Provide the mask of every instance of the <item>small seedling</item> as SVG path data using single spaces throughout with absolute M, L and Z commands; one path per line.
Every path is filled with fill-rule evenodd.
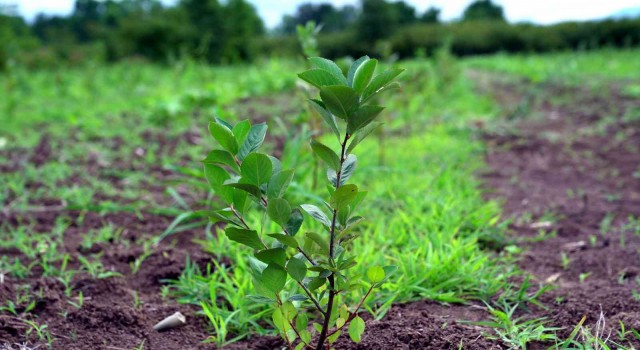
M 563 270 L 568 270 L 571 262 L 571 260 L 567 254 L 566 252 L 561 252 L 561 263 Z
M 579 276 L 579 280 L 581 284 L 585 282 L 584 281 L 591 275 L 591 272 L 587 272 L 585 273 L 581 273 Z
M 228 238 L 253 249 L 253 257 L 249 258 L 256 296 L 252 299 L 273 306 L 272 321 L 289 348 L 301 349 L 305 348 L 321 350 L 336 340 L 345 329 L 353 341 L 360 342 L 366 322 L 357 314 L 374 289 L 383 284 L 394 270 L 393 266 L 370 266 L 364 276 L 356 276 L 348 271 L 357 265 L 356 256 L 350 254 L 351 242 L 360 235 L 354 229 L 364 219 L 356 213 L 367 192 L 348 182 L 356 169 L 357 158 L 352 151 L 382 123 L 373 122 L 385 107 L 368 104 L 377 95 L 398 86 L 393 80 L 404 70 L 392 68 L 374 77 L 377 61 L 366 56 L 354 61 L 346 77 L 335 62 L 317 57 L 308 59 L 314 68 L 301 73 L 299 77 L 319 90 L 319 99 L 310 99 L 310 105 L 320 115 L 336 138 L 337 152 L 317 139 L 311 140 L 310 146 L 314 154 L 327 165 L 328 195 L 320 207 L 312 204 L 292 205 L 285 197 L 294 174 L 294 169 L 284 169 L 278 159 L 257 151 L 265 139 L 267 124 L 252 125 L 248 119 L 233 125 L 219 118 L 209 124 L 209 131 L 222 148 L 211 151 L 203 161 L 205 177 L 218 197 L 227 204 L 226 208 L 211 212 L 212 221 L 227 223 L 225 232 Z M 260 230 L 253 229 L 248 215 L 250 207 L 257 207 L 273 224 L 265 220 Z M 304 234 L 299 235 L 304 219 L 303 212 L 316 221 Z M 359 301 L 349 309 L 346 303 L 350 294 L 361 290 Z M 311 331 L 317 332 L 316 345 L 311 344 L 313 335 Z M 277 224 L 279 232 L 262 234 L 271 230 Z M 321 320 L 309 328 L 309 320 Z M 211 322 L 220 324 L 221 320 L 215 319 Z

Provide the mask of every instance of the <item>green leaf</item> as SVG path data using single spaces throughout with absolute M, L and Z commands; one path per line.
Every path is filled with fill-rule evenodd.
M 284 317 L 280 308 L 276 308 L 273 313 L 272 316 L 272 320 L 274 324 L 275 327 L 282 333 L 284 333 L 291 327 L 288 322 Z
M 349 86 L 353 87 L 353 83 L 356 71 L 365 61 L 369 60 L 369 56 L 363 56 L 354 62 L 351 66 L 348 73 L 347 80 L 348 86 Z
M 287 271 L 292 278 L 300 283 L 305 277 L 307 272 L 307 267 L 304 261 L 300 259 L 296 258 L 292 258 L 287 262 L 286 269 Z
M 243 191 L 246 192 L 251 195 L 256 199 L 259 200 L 261 197 L 261 193 L 260 188 L 252 184 L 240 183 L 230 183 L 225 185 L 225 186 L 235 188 Z
M 233 126 L 224 120 L 218 117 L 215 117 L 215 121 L 219 124 L 225 127 L 230 130 L 232 130 Z
M 398 267 L 396 266 L 390 265 L 392 266 L 384 266 L 383 269 L 385 273 L 385 278 L 379 283 L 382 283 L 389 279 L 398 269 Z
M 238 145 L 242 145 L 244 142 L 251 128 L 251 124 L 249 120 L 243 120 L 235 125 L 232 129 L 232 133 L 237 141 Z
M 350 337 L 352 341 L 356 343 L 360 343 L 362 334 L 364 333 L 365 327 L 365 323 L 363 319 L 359 316 L 357 316 L 350 322 L 349 326 L 348 331 Z
M 358 191 L 358 187 L 352 184 L 348 184 L 338 188 L 333 194 L 330 199 L 330 203 L 333 208 L 337 210 L 342 210 L 352 202 L 357 196 Z
M 272 248 L 268 249 L 264 249 L 254 254 L 256 258 L 265 263 L 270 264 L 272 263 L 277 264 L 283 267 L 285 266 L 286 258 L 286 251 L 282 248 Z
M 367 105 L 362 107 L 354 113 L 352 117 L 348 119 L 347 126 L 347 133 L 351 135 L 360 129 L 364 127 L 370 123 L 381 113 L 384 107 L 379 106 Z
M 383 281 L 385 277 L 385 272 L 383 268 L 379 266 L 375 266 L 369 268 L 366 273 L 368 278 L 370 282 L 375 284 L 376 283 Z
M 317 206 L 308 204 L 304 204 L 300 206 L 304 211 L 308 213 L 311 217 L 325 226 L 330 227 L 331 223 L 325 213 L 320 209 Z
M 289 204 L 285 199 L 280 198 L 276 198 L 268 201 L 267 212 L 271 219 L 282 227 L 286 227 L 286 224 L 291 214 L 291 208 Z
M 314 111 L 328 124 L 330 128 L 340 141 L 340 133 L 334 116 L 325 108 L 323 102 L 311 99 L 310 102 L 313 111 Z
M 221 198 L 227 203 L 231 203 L 233 199 L 233 190 L 223 186 L 224 182 L 230 178 L 229 174 L 223 169 L 215 165 L 203 163 L 205 177 L 206 178 L 212 190 Z
M 355 90 L 349 87 L 340 85 L 335 85 L 333 86 L 327 86 L 320 89 L 320 95 L 327 109 L 334 115 L 339 118 L 346 119 L 358 108 L 359 97 Z
M 309 321 L 307 316 L 306 313 L 301 313 L 296 317 L 295 324 L 296 328 L 300 331 L 302 330 L 306 330 Z M 308 343 L 308 342 L 301 333 L 301 339 L 306 342 Z M 309 341 L 310 339 L 310 333 L 309 335 Z
M 357 158 L 354 154 L 349 154 L 343 163 L 340 182 L 340 186 L 344 185 L 353 174 L 355 170 L 357 162 Z M 332 169 L 327 169 L 327 176 L 331 184 L 336 188 L 337 179 L 337 175 L 336 171 Z
M 274 263 L 270 263 L 264 270 L 261 275 L 260 282 L 268 289 L 273 292 L 277 294 L 284 288 L 286 281 L 287 273 L 283 267 L 279 265 Z
M 247 136 L 240 148 L 237 155 L 238 158 L 241 162 L 250 153 L 258 149 L 263 142 L 265 138 L 267 129 L 267 124 L 263 123 L 251 126 L 251 127 Z
M 342 71 L 338 65 L 332 61 L 321 57 L 312 57 L 308 59 L 313 67 L 327 71 L 333 75 L 340 80 L 343 84 L 347 85 L 347 81 L 344 76 Z
M 294 208 L 292 211 L 291 215 L 286 225 L 286 229 L 289 235 L 293 236 L 297 235 L 296 234 L 299 230 L 303 222 L 304 217 L 303 216 L 301 212 L 298 208 Z
M 205 159 L 200 162 L 210 164 L 220 164 L 228 166 L 238 172 L 240 171 L 239 167 L 235 161 L 233 155 L 227 151 L 223 150 L 214 150 L 209 152 Z
M 238 152 L 238 144 L 231 131 L 227 127 L 220 124 L 213 122 L 209 122 L 209 130 L 211 134 L 218 142 L 223 148 L 229 152 L 234 155 Z
M 367 100 L 388 84 L 396 77 L 404 71 L 404 69 L 392 68 L 376 76 L 362 93 L 362 101 Z
M 272 233 L 274 234 L 269 234 L 267 235 L 274 238 L 284 245 L 293 248 L 298 248 L 299 246 L 298 242 L 297 241 L 294 237 L 287 235 L 279 233 Z
M 347 149 L 347 153 L 351 153 L 355 147 L 377 128 L 384 124 L 380 122 L 372 122 L 356 132 L 352 138 L 350 143 Z
M 225 231 L 226 234 L 229 239 L 236 242 L 258 250 L 266 248 L 263 244 L 255 230 L 249 230 L 232 227 L 227 227 Z
M 370 82 L 373 75 L 377 66 L 377 59 L 371 59 L 362 63 L 356 71 L 354 77 L 352 87 L 358 94 L 362 94 L 364 90 Z
M 325 145 L 317 141 L 312 139 L 311 142 L 311 147 L 314 153 L 321 159 L 329 166 L 333 169 L 337 171 L 340 167 L 340 158 L 335 152 Z
M 273 156 L 269 155 L 268 156 L 272 163 L 273 174 L 280 173 L 278 172 L 282 171 L 282 165 L 279 159 Z
M 250 153 L 241 164 L 241 170 L 242 178 L 251 184 L 258 186 L 268 182 L 272 175 L 272 163 L 269 157 L 260 153 Z
M 313 232 L 309 232 L 305 233 L 305 236 L 321 248 L 323 254 L 327 254 L 329 251 L 329 244 L 320 234 Z
M 287 169 L 279 172 L 273 175 L 270 180 L 267 187 L 267 196 L 269 200 L 282 197 L 285 194 L 288 187 L 293 178 L 294 174 L 294 169 Z
M 321 287 L 327 282 L 326 278 L 318 277 L 313 277 L 315 278 L 311 278 L 307 284 L 307 288 L 311 291 L 313 291 Z
M 308 70 L 297 75 L 301 78 L 301 79 L 318 88 L 326 86 L 339 85 L 343 84 L 342 80 L 324 69 L 314 69 Z

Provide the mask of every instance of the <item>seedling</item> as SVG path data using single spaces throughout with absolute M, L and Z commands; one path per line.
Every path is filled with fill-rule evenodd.
M 329 182 L 327 199 L 322 206 L 326 209 L 310 204 L 294 206 L 284 199 L 294 174 L 294 169 L 284 169 L 278 159 L 257 151 L 263 142 L 267 131 L 267 124 L 252 125 L 248 119 L 233 125 L 219 118 L 209 124 L 209 131 L 222 148 L 211 151 L 203 161 L 205 177 L 216 194 L 227 204 L 226 208 L 210 212 L 212 221 L 227 223 L 226 236 L 231 240 L 251 248 L 254 254 L 249 259 L 256 295 L 253 299 L 273 306 L 272 320 L 288 347 L 298 349 L 306 348 L 320 350 L 334 342 L 346 328 L 353 341 L 360 342 L 366 323 L 357 313 L 375 288 L 384 283 L 395 270 L 393 266 L 370 266 L 365 276 L 355 276 L 348 271 L 357 264 L 356 257 L 350 254 L 350 243 L 359 236 L 354 229 L 364 218 L 355 214 L 366 193 L 356 185 L 348 183 L 356 168 L 357 158 L 352 151 L 382 123 L 373 122 L 385 107 L 368 104 L 376 95 L 399 86 L 392 81 L 404 70 L 390 69 L 374 77 L 377 61 L 365 56 L 354 62 L 346 76 L 334 62 L 318 57 L 308 59 L 314 68 L 299 74 L 300 78 L 319 89 L 320 99 L 310 99 L 310 104 L 328 125 L 337 140 L 337 151 L 318 140 L 311 140 L 311 148 L 314 154 L 329 166 L 327 177 Z M 252 206 L 266 214 L 260 230 L 253 229 L 247 212 Z M 317 222 L 310 230 L 298 236 L 304 220 L 303 211 Z M 363 294 L 350 310 L 345 303 L 351 293 L 359 290 Z M 280 232 L 265 234 L 274 227 L 266 218 L 278 226 Z M 309 329 L 309 318 L 322 320 Z M 311 343 L 313 335 L 311 331 L 318 333 L 315 347 Z M 316 229 L 326 232 L 321 235 Z

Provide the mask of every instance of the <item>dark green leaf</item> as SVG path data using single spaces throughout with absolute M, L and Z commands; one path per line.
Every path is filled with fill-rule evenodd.
M 384 124 L 380 122 L 372 122 L 367 125 L 361 129 L 357 131 L 351 139 L 351 141 L 347 149 L 347 153 L 351 153 L 355 147 L 377 128 Z
M 315 100 L 311 99 L 310 102 L 313 111 L 315 111 L 329 126 L 339 140 L 340 140 L 340 133 L 334 116 L 322 105 L 320 101 Z
M 348 184 L 338 188 L 333 194 L 331 198 L 330 203 L 333 208 L 337 210 L 341 210 L 347 206 L 356 198 L 358 191 L 358 187 L 352 184 Z
M 304 217 L 303 216 L 301 212 L 298 208 L 294 208 L 292 211 L 291 215 L 286 225 L 286 229 L 289 235 L 293 236 L 297 235 L 296 234 L 299 230 L 303 222 Z
M 299 313 L 295 321 L 296 328 L 300 331 L 301 330 L 305 330 L 308 326 L 308 316 L 304 313 Z
M 357 316 L 350 322 L 349 326 L 348 331 L 350 337 L 352 341 L 356 343 L 360 343 L 362 334 L 364 333 L 365 327 L 365 323 L 363 319 L 359 316 Z
M 241 170 L 242 178 L 248 182 L 259 187 L 261 185 L 268 182 L 271 178 L 273 165 L 269 157 L 260 153 L 250 153 L 241 164 Z
M 232 132 L 238 144 L 238 145 L 242 145 L 244 142 L 251 128 L 251 124 L 249 120 L 243 120 L 235 125 L 232 130 Z
M 325 226 L 330 227 L 331 223 L 325 213 L 320 209 L 317 206 L 308 204 L 304 204 L 300 207 L 307 213 L 316 220 Z
M 259 200 L 261 197 L 261 193 L 260 189 L 256 186 L 252 184 L 240 183 L 231 183 L 226 185 L 226 186 L 239 189 L 251 195 L 255 198 Z
M 349 70 L 347 80 L 348 86 L 349 86 L 353 87 L 353 83 L 355 74 L 360 65 L 366 61 L 369 60 L 369 56 L 363 56 L 354 62 L 351 66 Z
M 239 167 L 235 161 L 233 155 L 227 151 L 223 150 L 214 150 L 209 152 L 206 158 L 202 160 L 202 163 L 211 164 L 219 164 L 226 165 L 238 172 L 240 171 Z
M 305 278 L 307 271 L 307 267 L 304 261 L 300 259 L 296 258 L 292 258 L 287 262 L 286 269 L 290 276 L 295 280 L 301 282 Z
M 264 249 L 254 254 L 256 258 L 265 263 L 270 264 L 272 263 L 277 264 L 283 267 L 285 266 L 286 258 L 286 251 L 282 248 L 272 248 L 268 249 Z
M 301 302 L 305 301 L 309 299 L 307 296 L 299 294 L 294 294 L 288 298 L 288 301 L 297 301 Z
M 268 202 L 267 212 L 270 218 L 275 222 L 284 228 L 291 214 L 291 208 L 289 204 L 285 199 L 279 198 L 274 198 Z
M 251 127 L 247 136 L 240 148 L 237 155 L 238 159 L 241 161 L 250 153 L 258 149 L 263 142 L 265 138 L 267 129 L 267 124 L 263 123 L 251 126 Z
M 292 180 L 294 175 L 294 170 L 292 169 L 281 171 L 272 176 L 269 182 L 267 189 L 267 195 L 270 200 L 276 198 L 283 197 L 289 185 Z
M 362 94 L 364 90 L 370 82 L 373 75 L 377 66 L 377 60 L 371 59 L 362 63 L 357 70 L 354 76 L 353 83 L 353 88 L 358 94 Z
M 313 277 L 315 278 L 310 279 L 308 283 L 307 284 L 307 288 L 311 291 L 313 291 L 323 286 L 326 282 L 327 281 L 326 278 L 317 277 Z
M 342 70 L 332 61 L 324 58 L 318 57 L 312 57 L 308 59 L 313 67 L 327 71 L 333 75 L 340 80 L 344 85 L 347 81 L 343 74 Z
M 396 77 L 404 71 L 404 69 L 392 68 L 384 72 L 373 78 L 371 82 L 363 92 L 362 97 L 363 100 L 367 100 L 381 89 L 392 81 Z
M 228 227 L 225 231 L 227 237 L 231 240 L 250 247 L 254 249 L 264 249 L 265 247 L 255 230 L 249 230 L 232 227 Z
M 238 151 L 238 144 L 231 131 L 227 127 L 220 124 L 213 122 L 209 122 L 209 130 L 211 134 L 225 150 L 229 151 L 231 154 L 235 155 Z
M 347 128 L 347 134 L 353 135 L 355 132 L 369 124 L 381 113 L 384 107 L 378 106 L 368 105 L 362 107 L 354 113 L 352 117 L 348 119 Z
M 298 75 L 301 79 L 316 87 L 320 88 L 326 86 L 339 85 L 343 84 L 343 81 L 331 73 L 325 70 L 321 69 L 312 69 L 306 71 L 299 74 Z
M 332 150 L 328 147 L 321 143 L 317 141 L 312 139 L 311 141 L 311 145 L 313 152 L 329 166 L 333 169 L 337 171 L 340 167 L 340 159 L 338 155 Z
M 275 233 L 273 234 L 269 234 L 267 235 L 274 238 L 284 245 L 293 248 L 298 248 L 299 246 L 298 242 L 297 241 L 294 237 L 287 235 L 279 233 Z
M 203 163 L 205 176 L 212 190 L 221 198 L 227 203 L 231 203 L 233 199 L 233 190 L 222 185 L 226 180 L 230 178 L 229 174 L 223 169 L 215 165 Z
M 320 95 L 327 109 L 337 117 L 339 118 L 346 119 L 358 108 L 359 97 L 355 90 L 349 87 L 340 85 L 335 85 L 333 86 L 328 86 L 321 88 Z
M 283 267 L 279 265 L 274 263 L 270 263 L 263 271 L 261 277 L 261 283 L 263 283 L 266 288 L 275 293 L 279 293 L 283 289 L 286 282 L 287 273 Z
M 305 232 L 305 236 L 316 244 L 321 249 L 323 254 L 327 254 L 329 251 L 329 244 L 320 234 L 313 232 L 307 232 L 306 234 Z
M 345 160 L 342 166 L 341 178 L 340 182 L 340 186 L 344 185 L 352 175 L 355 170 L 357 162 L 357 158 L 354 154 L 349 154 Z M 337 176 L 336 171 L 332 169 L 327 169 L 327 176 L 331 184 L 336 188 Z

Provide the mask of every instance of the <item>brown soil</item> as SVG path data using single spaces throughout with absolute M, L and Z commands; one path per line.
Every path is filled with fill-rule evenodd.
M 606 336 L 610 331 L 616 342 L 621 320 L 628 329 L 640 329 L 640 301 L 632 295 L 639 286 L 637 277 L 640 272 L 640 238 L 638 228 L 625 227 L 630 216 L 640 216 L 640 122 L 624 122 L 621 117 L 631 108 L 640 108 L 640 101 L 623 97 L 615 86 L 607 87 L 595 94 L 587 89 L 547 86 L 533 106 L 527 120 L 517 122 L 506 132 L 488 136 L 490 152 L 486 159 L 493 170 L 485 176 L 487 184 L 496 191 L 491 196 L 504 199 L 504 214 L 514 219 L 509 229 L 523 244 L 524 251 L 518 264 L 542 283 L 550 283 L 556 288 L 540 298 L 550 309 L 535 311 L 534 315 L 548 317 L 549 326 L 564 327 L 558 333 L 566 337 L 585 315 L 588 327 L 594 326 L 602 312 L 606 321 Z M 512 83 L 492 83 L 492 90 L 508 111 L 518 110 L 525 98 Z M 555 234 L 541 241 L 535 239 L 541 230 Z M 543 214 L 552 214 L 553 220 L 544 219 Z

